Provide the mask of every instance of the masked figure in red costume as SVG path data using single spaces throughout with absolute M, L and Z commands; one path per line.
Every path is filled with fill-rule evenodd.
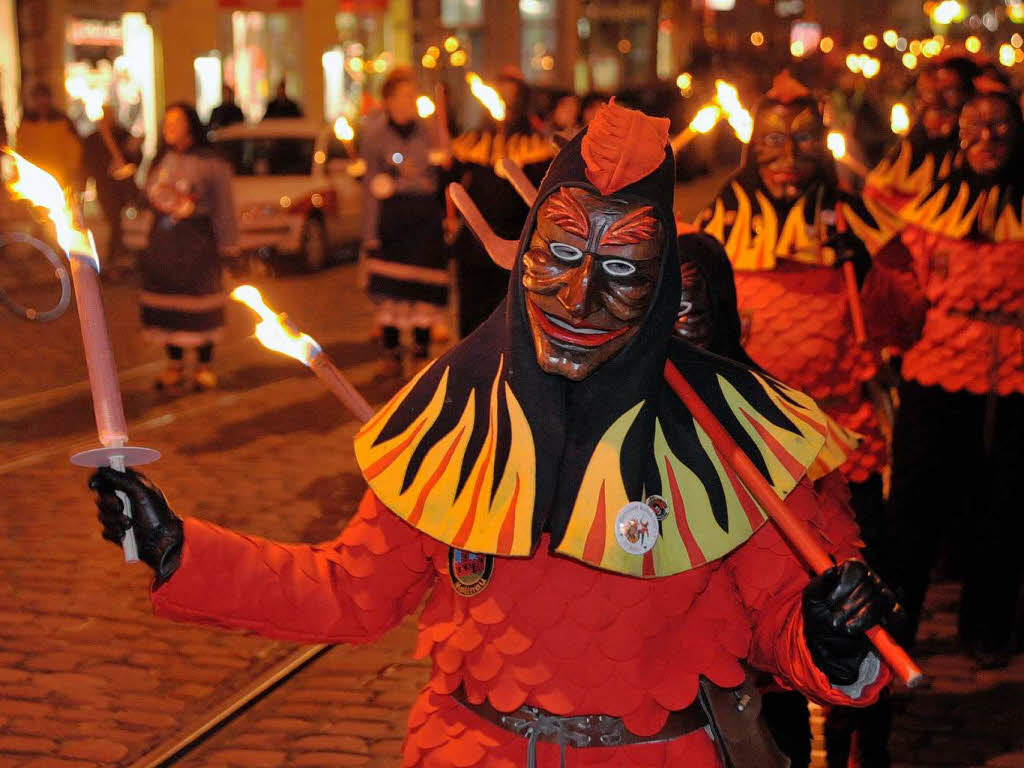
M 130 494 L 143 558 L 158 572 L 151 595 L 158 615 L 304 642 L 371 642 L 425 600 L 417 653 L 433 659 L 433 675 L 411 709 L 403 763 L 407 766 L 725 766 L 719 751 L 752 741 L 745 735 L 721 738 L 732 726 L 711 713 L 723 690 L 734 720 L 749 700 L 729 690 L 744 683 L 744 664 L 766 670 L 821 702 L 870 704 L 892 678 L 862 634 L 866 627 L 898 617 L 892 596 L 857 557 L 857 532 L 838 476 L 811 486 L 804 474 L 824 445 L 824 416 L 808 397 L 747 369 L 672 338 L 681 295 L 673 209 L 673 162 L 665 121 L 610 104 L 557 155 L 526 221 L 504 302 L 476 332 L 421 372 L 358 432 L 355 453 L 370 489 L 339 539 L 318 546 L 281 544 L 235 533 L 196 519 L 175 517 L 154 485 L 140 476 L 101 470 L 94 478 L 106 537 L 119 541 L 125 529 L 115 489 Z M 680 370 L 775 489 L 841 564 L 812 580 L 666 381 L 670 370 Z
M 867 540 L 869 558 L 877 549 L 877 533 L 883 518 L 882 470 L 888 461 L 886 446 L 869 388 L 878 370 L 872 353 L 856 344 L 841 265 L 850 259 L 862 274 L 869 263 L 868 246 L 877 246 L 880 234 L 863 204 L 839 190 L 832 159 L 825 146 L 825 131 L 816 101 L 806 88 L 784 70 L 756 108 L 752 138 L 738 171 L 698 220 L 699 227 L 722 242 L 734 270 L 743 346 L 757 365 L 788 384 L 812 395 L 830 417 L 830 435 L 838 444 L 849 440 L 848 429 L 860 434 L 859 446 L 851 447 L 841 470 L 851 485 L 853 507 Z M 850 739 L 837 733 L 830 740 L 834 756 L 846 751 L 838 745 Z M 809 759 L 809 745 L 802 753 L 804 765 Z M 841 217 L 849 231 L 836 222 Z M 841 755 L 835 765 L 846 764 Z
M 1003 667 L 1009 662 L 1022 573 L 1018 548 L 1022 532 L 1020 506 L 1024 491 L 1024 225 L 1021 220 L 1024 189 L 1021 110 L 1012 94 L 998 80 L 976 80 L 976 94 L 962 109 L 959 126 L 961 169 L 927 196 L 902 210 L 910 226 L 879 252 L 864 287 L 866 315 L 880 342 L 897 345 L 905 351 L 893 449 L 894 455 L 887 530 L 889 572 L 904 592 L 908 611 L 916 624 L 944 532 L 954 531 L 963 560 L 964 584 L 960 615 L 960 637 L 982 666 Z
M 953 55 L 934 58 L 921 72 L 916 83 L 915 119 L 909 131 L 866 177 L 864 195 L 867 203 L 876 214 L 895 213 L 910 201 L 929 192 L 937 181 L 941 183 L 950 175 L 958 148 L 958 122 L 960 111 L 973 92 L 973 80 L 979 73 L 978 65 L 965 55 Z

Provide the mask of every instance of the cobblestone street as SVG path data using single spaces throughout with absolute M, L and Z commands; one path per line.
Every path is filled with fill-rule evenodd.
M 95 430 L 74 309 L 55 324 L 27 324 L 0 313 L 0 500 L 0 768 L 65 768 L 130 765 L 297 649 L 252 635 L 218 632 L 153 619 L 147 595 L 149 568 L 125 565 L 118 550 L 101 539 L 84 471 L 68 464 L 69 453 L 95 444 Z M 230 308 L 227 336 L 215 360 L 223 384 L 217 391 L 175 398 L 152 392 L 151 381 L 161 365 L 158 352 L 139 342 L 134 287 L 128 282 L 105 286 L 107 307 L 122 377 L 132 443 L 158 448 L 164 457 L 149 470 L 179 514 L 195 515 L 238 530 L 286 541 L 320 541 L 333 538 L 345 524 L 364 488 L 350 450 L 357 423 L 307 370 L 249 340 L 254 316 L 240 305 Z M 410 660 L 416 618 L 410 618 L 372 647 L 334 647 L 178 761 L 181 766 L 396 766 L 409 705 L 426 676 L 426 665 Z M 1008 671 L 980 672 L 954 647 L 958 585 L 941 584 L 931 591 L 919 658 L 935 685 L 917 693 L 898 692 L 893 745 L 897 766 L 982 766 L 1024 768 L 1024 659 L 1016 658 Z M 256 281 L 273 307 L 287 311 L 299 327 L 313 335 L 372 403 L 381 403 L 399 382 L 378 380 L 369 304 L 357 285 L 355 265 L 344 265 L 316 275 L 296 275 Z

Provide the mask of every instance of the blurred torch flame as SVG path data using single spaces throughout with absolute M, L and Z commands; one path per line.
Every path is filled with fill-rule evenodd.
M 890 120 L 890 124 L 892 132 L 899 135 L 905 134 L 909 130 L 910 122 L 909 112 L 905 104 L 901 103 L 897 103 L 892 106 Z
M 496 90 L 487 84 L 475 73 L 470 72 L 465 77 L 472 93 L 484 106 L 495 120 L 502 121 L 506 118 L 506 105 Z
M 710 104 L 701 108 L 696 114 L 689 124 L 688 128 L 695 133 L 700 134 L 706 134 L 714 128 L 718 121 L 721 115 L 721 109 L 716 105 Z
M 436 110 L 435 103 L 427 95 L 422 95 L 417 98 L 416 102 L 417 110 L 419 117 L 424 119 L 434 114 Z
M 230 295 L 234 299 L 244 304 L 257 313 L 262 320 L 255 327 L 255 336 L 266 348 L 286 355 L 308 365 L 314 357 L 321 353 L 321 348 L 317 342 L 306 334 L 296 330 L 281 316 L 276 313 L 266 305 L 258 289 L 250 285 L 243 285 L 234 289 Z
M 833 131 L 828 134 L 826 143 L 829 150 L 836 160 L 843 160 L 846 156 L 846 140 L 843 134 L 837 131 Z
M 750 142 L 753 130 L 753 120 L 750 112 L 743 107 L 738 97 L 738 88 L 720 79 L 715 82 L 716 90 L 716 101 L 726 116 L 738 139 L 745 144 Z
M 53 222 L 58 243 L 65 253 L 84 256 L 91 259 L 98 272 L 99 266 L 98 259 L 91 232 L 76 227 L 71 205 L 60 184 L 53 176 L 29 161 L 8 147 L 3 147 L 2 151 L 11 158 L 14 172 L 13 178 L 6 180 L 6 186 L 15 198 L 27 200 L 35 206 L 46 209 L 48 218 Z
M 334 136 L 340 141 L 351 141 L 355 138 L 355 133 L 353 128 L 347 119 L 344 115 L 340 115 L 335 121 L 334 126 Z

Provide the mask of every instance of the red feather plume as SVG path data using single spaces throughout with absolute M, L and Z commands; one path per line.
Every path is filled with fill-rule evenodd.
M 581 149 L 587 178 L 594 184 L 602 195 L 609 195 L 645 177 L 657 169 L 664 160 L 670 121 L 666 118 L 656 118 L 615 104 L 614 100 L 599 109 L 583 138 Z

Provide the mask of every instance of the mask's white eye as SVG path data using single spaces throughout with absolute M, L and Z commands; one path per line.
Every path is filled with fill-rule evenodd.
M 616 278 L 629 276 L 636 272 L 636 268 L 631 262 L 615 259 L 602 261 L 602 265 L 607 274 Z
M 692 302 L 684 300 L 680 302 L 678 313 L 680 315 L 688 315 L 692 311 L 693 307 Z
M 580 261 L 583 256 L 583 251 L 576 247 L 568 244 L 556 242 L 552 242 L 549 246 L 550 252 L 557 258 L 564 262 L 572 263 Z

